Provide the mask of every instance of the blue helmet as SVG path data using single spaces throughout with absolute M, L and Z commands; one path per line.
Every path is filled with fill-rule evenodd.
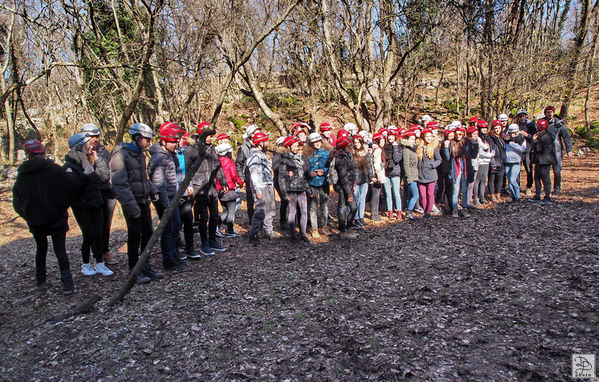
M 87 133 L 77 133 L 70 137 L 68 141 L 68 145 L 70 149 L 75 149 L 83 145 L 88 141 L 91 139 Z
M 134 135 L 139 134 L 143 137 L 150 139 L 154 136 L 153 131 L 148 125 L 141 123 L 134 123 L 129 130 L 129 134 L 133 136 Z

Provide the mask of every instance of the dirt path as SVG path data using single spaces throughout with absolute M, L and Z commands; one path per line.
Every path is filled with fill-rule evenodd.
M 0 250 L 0 345 L 4 353 L 0 361 L 1 380 L 207 380 L 211 379 L 294 380 L 396 380 L 569 380 L 571 353 L 596 353 L 599 348 L 599 270 L 598 239 L 599 155 L 566 160 L 564 192 L 550 207 L 527 202 L 517 205 L 504 204 L 478 213 L 468 219 L 434 218 L 429 221 L 390 224 L 362 231 L 358 240 L 346 242 L 335 239 L 316 245 L 292 245 L 282 239 L 264 243 L 258 248 L 248 247 L 246 237 L 225 240 L 229 252 L 194 262 L 183 272 L 167 274 L 164 280 L 135 288 L 123 304 L 108 310 L 102 305 L 127 276 L 124 252 L 112 278 L 83 278 L 79 273 L 79 232 L 73 224 L 68 243 L 77 292 L 71 297 L 61 296 L 56 261 L 49 253 L 50 289 L 41 293 L 34 287 L 33 243 L 21 219 L 12 220 L 9 190 L 1 193 L 2 246 Z M 94 292 L 104 296 L 95 312 L 50 325 L 46 319 L 69 310 Z M 126 237 L 121 219 L 115 220 L 114 249 L 125 250 L 121 243 Z M 154 253 L 154 264 L 159 264 L 159 252 Z

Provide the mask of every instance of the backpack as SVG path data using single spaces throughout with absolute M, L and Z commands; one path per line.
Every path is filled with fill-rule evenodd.
M 336 185 L 338 181 L 338 175 L 337 171 L 335 167 L 335 162 L 336 158 L 333 158 L 333 159 L 330 163 L 328 172 L 326 176 L 326 178 L 327 182 L 331 185 Z

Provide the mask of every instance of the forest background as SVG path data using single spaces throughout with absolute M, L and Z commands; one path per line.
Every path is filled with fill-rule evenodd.
M 426 0 L 268 0 L 264 1 L 114 0 L 73 1 L 1 0 L 0 5 L 0 107 L 1 119 L 0 162 L 14 164 L 21 144 L 27 138 L 40 138 L 57 159 L 66 151 L 66 140 L 85 122 L 97 123 L 109 147 L 122 141 L 129 125 L 141 121 L 155 128 L 169 119 L 192 131 L 198 122 L 208 120 L 240 142 L 244 124 L 256 123 L 278 134 L 286 134 L 292 123 L 301 120 L 315 126 L 328 119 L 337 128 L 346 122 L 355 122 L 360 128 L 373 131 L 384 125 L 410 125 L 420 114 L 430 114 L 442 123 L 476 114 L 491 121 L 500 113 L 514 114 L 519 107 L 527 109 L 533 118 L 548 104 L 554 104 L 571 131 L 585 139 L 590 147 L 599 147 L 599 139 L 592 137 L 599 132 L 598 111 L 591 106 L 596 96 L 599 0 L 452 0 L 442 3 Z

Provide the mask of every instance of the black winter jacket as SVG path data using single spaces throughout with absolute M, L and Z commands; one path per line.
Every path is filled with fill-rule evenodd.
M 401 163 L 403 155 L 403 152 L 401 144 L 391 144 L 387 143 L 384 147 L 384 151 L 386 159 L 386 165 L 385 172 L 387 177 L 400 177 L 402 173 L 401 167 Z
M 115 195 L 113 191 L 111 182 L 110 178 L 104 182 L 102 182 L 101 187 L 101 191 L 102 195 L 105 200 L 110 199 L 114 199 Z M 98 156 L 102 158 L 108 166 L 110 159 L 110 153 L 102 144 L 98 144 L 94 150 L 97 152 Z
M 253 146 L 249 138 L 245 138 L 242 144 L 239 148 L 236 155 L 236 169 L 239 176 L 243 176 L 247 184 L 248 183 L 249 175 L 249 171 L 247 171 L 247 161 L 249 157 L 249 153 Z
M 68 219 L 67 210 L 70 204 L 72 188 L 70 179 L 62 168 L 50 160 L 40 157 L 35 157 L 25 161 L 19 166 L 16 180 L 13 187 L 13 208 L 27 223 L 32 233 L 38 233 L 46 235 L 61 234 L 68 232 Z
M 505 151 L 505 141 L 498 136 L 489 134 L 487 137 L 489 142 L 490 150 L 494 150 L 495 156 L 491 159 L 489 164 L 491 169 L 498 169 L 504 167 Z
M 279 185 L 281 193 L 281 198 L 287 198 L 289 192 L 303 192 L 307 190 L 309 186 L 307 181 L 310 165 L 308 161 L 303 158 L 301 154 L 296 154 L 295 156 L 299 156 L 302 162 L 302 166 L 300 169 L 297 162 L 294 158 L 294 154 L 289 152 L 282 155 L 280 164 L 279 165 Z M 291 171 L 291 176 L 288 175 Z
M 150 147 L 151 156 L 148 167 L 148 172 L 150 180 L 158 190 L 159 198 L 158 203 L 164 208 L 168 207 L 169 202 L 176 193 L 178 184 L 177 175 L 178 159 L 173 157 L 172 153 L 168 152 L 165 148 L 158 143 L 156 143 Z
M 141 212 L 139 205 L 148 204 L 150 197 L 158 192 L 157 188 L 149 181 L 146 169 L 146 158 L 143 152 L 132 142 L 130 143 L 122 143 L 116 146 L 113 152 L 109 163 L 113 188 L 116 197 L 122 205 L 125 216 L 130 217 L 135 216 Z
M 216 189 L 216 182 L 217 178 L 221 185 L 226 185 L 227 181 L 219 159 L 213 145 L 206 145 L 205 157 L 200 166 L 192 178 L 191 185 L 194 189 L 194 197 L 200 196 L 205 197 L 217 197 L 218 193 Z M 198 143 L 188 146 L 184 153 L 186 169 L 190 169 L 193 164 L 200 154 Z
M 101 191 L 102 184 L 110 179 L 109 170 L 107 164 L 102 157 L 98 156 L 98 158 L 93 165 L 95 171 L 85 176 L 84 169 L 89 163 L 86 158 L 86 154 L 81 151 L 71 149 L 65 157 L 65 163 L 63 167 L 69 177 L 74 188 L 74 197 L 71 205 L 73 209 L 92 209 L 102 207 L 104 200 Z
M 533 139 L 533 153 L 534 163 L 537 163 L 541 165 L 550 165 L 556 163 L 555 151 L 554 138 L 550 133 L 546 131 L 541 131 L 539 135 L 538 139 Z
M 334 186 L 337 191 L 342 190 L 346 196 L 353 195 L 353 187 L 356 180 L 356 176 L 357 168 L 351 153 L 344 151 L 339 151 L 333 156 L 332 154 L 329 158 L 330 162 L 334 157 L 335 163 L 334 165 L 338 175 L 338 180 L 336 185 Z

